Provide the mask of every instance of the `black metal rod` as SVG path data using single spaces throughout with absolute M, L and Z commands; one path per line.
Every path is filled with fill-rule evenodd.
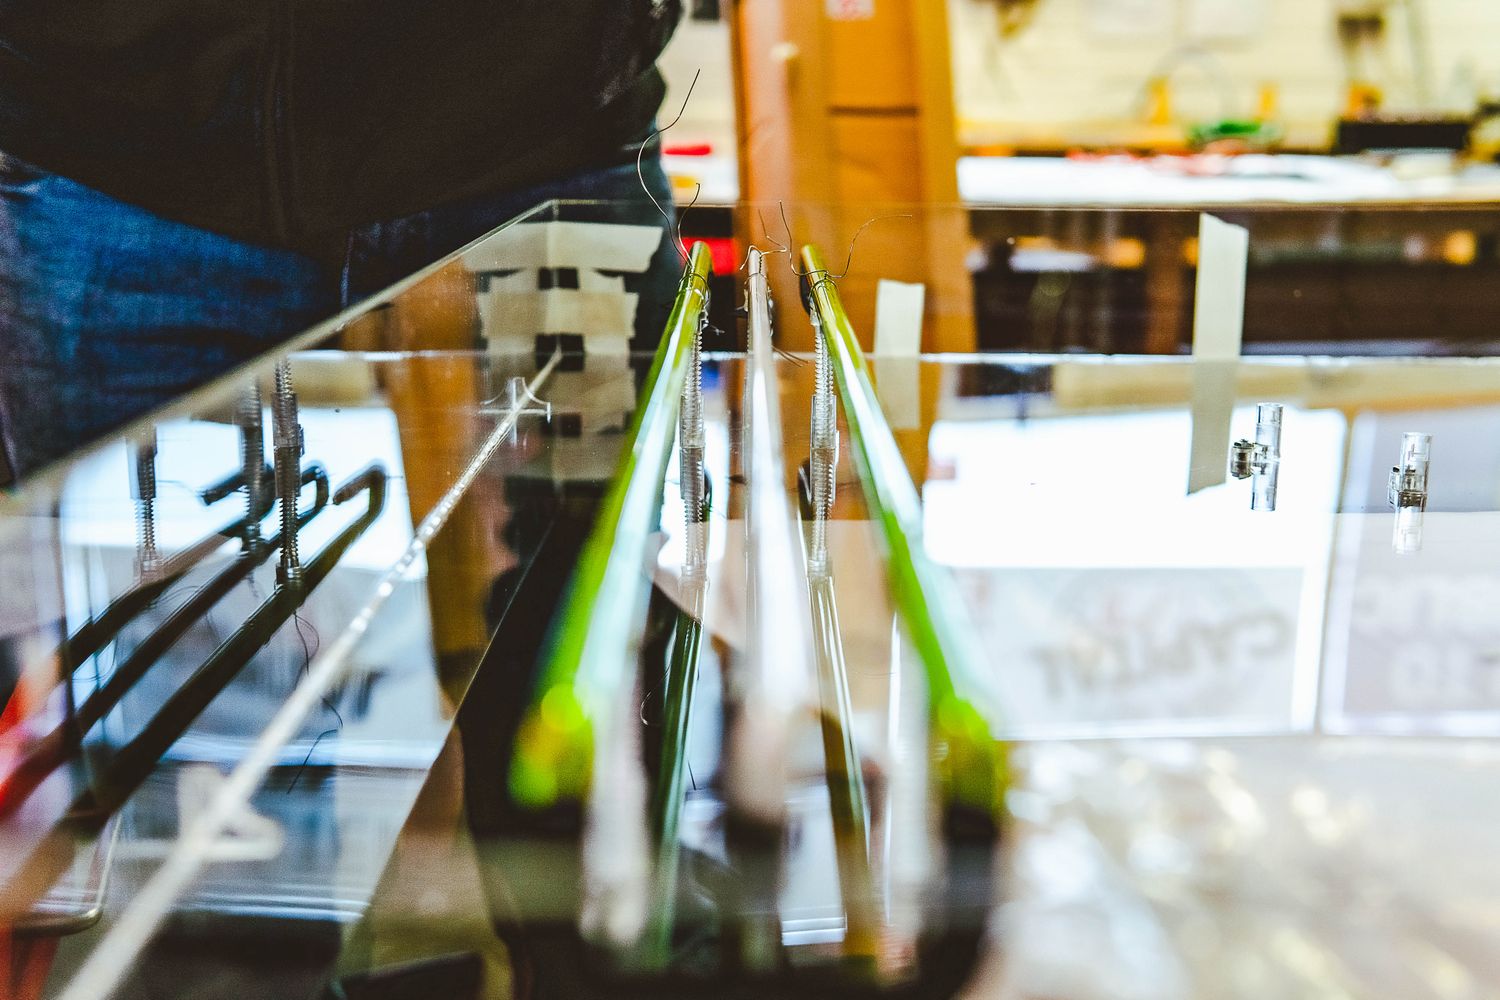
M 144 783 L 169 748 L 291 615 L 363 532 L 379 517 L 386 499 L 386 474 L 380 466 L 370 466 L 333 493 L 333 503 L 341 504 L 364 492 L 368 497 L 366 510 L 319 553 L 301 582 L 289 587 L 279 587 L 243 625 L 206 661 L 112 762 L 97 788 L 77 796 L 68 812 L 43 835 L 0 894 L 0 927 L 22 918 L 74 863 L 77 844 L 97 835 L 112 814 Z
M 115 754 L 97 785 L 79 797 L 70 813 L 75 822 L 98 826 L 127 800 L 155 769 L 161 758 L 259 650 L 264 647 L 336 565 L 348 549 L 382 513 L 386 493 L 386 473 L 378 466 L 370 467 L 339 488 L 332 500 L 339 505 L 364 492 L 367 496 L 367 510 L 345 528 L 306 566 L 301 577 L 278 586 L 265 602 L 178 687 L 141 731 Z
M 262 496 L 258 504 L 244 516 L 166 559 L 155 576 L 138 584 L 117 597 L 96 617 L 84 623 L 60 645 L 57 657 L 63 674 L 69 675 L 96 653 L 131 621 L 189 571 L 221 546 L 226 539 L 245 537 L 250 526 L 259 522 L 270 512 L 274 498 L 266 491 L 260 491 Z M 243 485 L 243 473 L 237 472 L 199 494 L 201 499 L 210 505 Z
M 156 663 L 192 626 L 205 617 L 208 612 L 272 553 L 281 543 L 275 534 L 264 540 L 256 539 L 151 632 L 116 666 L 104 683 L 87 697 L 70 719 L 64 721 L 30 747 L 15 768 L 0 781 L 0 820 L 12 816 L 49 775 L 68 761 L 81 746 L 88 731 L 109 713 Z M 299 519 L 300 530 L 328 504 L 329 478 L 320 464 L 305 469 L 301 482 L 315 484 L 314 502 Z

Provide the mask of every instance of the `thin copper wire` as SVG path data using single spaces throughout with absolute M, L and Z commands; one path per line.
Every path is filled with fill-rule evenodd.
M 645 150 L 653 140 L 660 144 L 660 136 L 679 122 L 685 113 L 686 108 L 701 74 L 700 68 L 694 75 L 679 111 L 672 121 L 665 125 L 657 128 L 638 148 L 636 167 L 638 178 L 643 190 L 666 222 L 670 232 L 676 233 L 675 245 L 683 263 L 687 263 L 689 255 L 680 235 L 681 218 L 675 223 L 645 182 L 642 165 Z
M 685 265 L 688 258 L 686 245 L 682 235 L 682 228 L 686 215 L 696 204 L 703 188 L 701 182 L 696 184 L 694 195 L 688 204 L 678 214 L 675 233 L 676 237 L 676 244 Z
M 757 213 L 765 239 L 772 241 L 775 246 L 773 250 L 761 250 L 762 256 L 769 256 L 776 253 L 786 253 L 790 256 L 792 252 L 790 242 L 782 243 L 776 240 L 769 232 L 762 209 L 757 208 Z M 749 257 L 748 252 L 744 260 L 737 270 L 743 271 L 748 267 Z M 761 249 L 754 244 L 750 245 L 756 249 Z
M 816 284 L 826 281 L 840 281 L 849 273 L 856 244 L 863 232 L 876 222 L 900 218 L 912 218 L 911 213 L 896 213 L 872 217 L 864 222 L 856 231 L 850 242 L 843 271 L 835 275 L 825 269 L 804 272 L 797 269 L 794 260 L 791 268 L 800 278 L 810 279 L 810 284 Z M 785 216 L 783 211 L 783 220 L 785 224 Z

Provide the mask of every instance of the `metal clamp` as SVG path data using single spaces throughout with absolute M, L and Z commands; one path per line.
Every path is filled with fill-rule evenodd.
M 1399 555 L 1411 554 L 1422 549 L 1423 524 L 1428 496 L 1428 484 L 1430 465 L 1431 435 L 1423 432 L 1405 432 L 1402 438 L 1398 464 L 1392 468 L 1388 483 L 1387 501 L 1396 513 L 1392 539 L 1392 549 Z
M 1394 508 L 1419 507 L 1425 509 L 1428 493 L 1428 480 L 1430 465 L 1431 434 L 1419 432 L 1406 432 L 1402 438 L 1399 463 L 1392 468 L 1388 484 L 1388 503 Z
M 1229 472 L 1236 479 L 1252 479 L 1251 510 L 1275 511 L 1276 504 L 1281 448 L 1283 404 L 1266 402 L 1258 404 L 1255 440 L 1240 439 L 1231 446 Z

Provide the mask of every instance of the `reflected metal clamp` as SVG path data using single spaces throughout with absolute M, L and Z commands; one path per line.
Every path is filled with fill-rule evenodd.
M 136 509 L 137 519 L 137 535 L 136 574 L 139 579 L 150 580 L 159 574 L 161 565 L 156 536 L 156 513 L 157 487 L 155 467 L 158 446 L 156 433 L 153 427 L 143 439 L 129 442 L 130 493 Z
M 1257 405 L 1257 419 L 1254 442 L 1244 439 L 1236 441 L 1231 448 L 1229 472 L 1236 479 L 1252 479 L 1251 510 L 1274 511 L 1276 507 L 1282 432 L 1283 404 L 1264 402 Z
M 1405 432 L 1402 437 L 1398 464 L 1392 468 L 1388 482 L 1387 496 L 1388 504 L 1396 510 L 1391 544 L 1397 555 L 1411 554 L 1421 550 L 1427 497 L 1432 435 L 1421 432 Z

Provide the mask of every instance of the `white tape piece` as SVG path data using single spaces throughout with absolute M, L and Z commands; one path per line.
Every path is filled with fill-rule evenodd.
M 1194 314 L 1192 420 L 1188 484 L 1188 494 L 1226 482 L 1232 412 L 1242 340 L 1248 244 L 1248 230 L 1205 213 L 1200 215 L 1199 247 Z
M 1188 494 L 1226 482 L 1231 434 L 1231 426 L 1239 366 L 1237 360 L 1196 360 L 1193 367 L 1191 414 L 1192 422 Z
M 873 353 L 877 395 L 891 429 L 910 429 L 920 426 L 920 384 L 918 355 L 920 351 L 925 300 L 925 285 L 883 279 L 878 282 L 874 348 Z
M 525 354 L 533 349 L 537 335 L 581 335 L 585 351 L 591 355 L 627 356 L 639 297 L 627 292 L 622 273 L 644 273 L 663 238 L 662 227 L 578 222 L 520 223 L 473 248 L 464 256 L 464 264 L 479 277 L 477 299 L 482 339 L 491 354 Z
M 914 429 L 921 427 L 920 390 L 920 359 L 914 356 L 907 357 L 875 356 L 872 361 L 876 394 L 888 424 L 894 430 Z
M 464 265 L 475 271 L 560 267 L 603 269 L 640 273 L 644 272 L 663 238 L 665 232 L 658 224 L 649 226 L 601 223 L 548 221 L 521 223 L 480 243 L 465 254 Z
M 1192 355 L 1199 360 L 1231 360 L 1240 357 L 1243 328 L 1246 272 L 1248 257 L 1248 229 L 1203 213 L 1200 218 L 1198 264 L 1196 282 Z
M 567 289 L 523 292 L 495 291 L 479 295 L 483 338 L 491 354 L 525 354 L 533 349 L 535 335 L 540 334 L 582 334 L 588 354 L 626 354 L 633 331 L 638 295 L 619 292 L 595 292 Z
M 878 282 L 874 348 L 873 354 L 880 357 L 912 357 L 920 353 L 925 293 L 925 285 L 920 283 L 908 283 L 882 279 Z

